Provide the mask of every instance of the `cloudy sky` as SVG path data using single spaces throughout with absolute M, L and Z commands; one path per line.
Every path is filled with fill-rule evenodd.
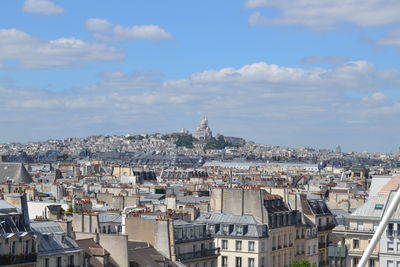
M 166 133 L 186 128 L 193 132 L 202 117 L 207 115 L 213 132 L 233 136 L 239 136 L 261 143 L 295 147 L 308 146 L 333 149 L 339 143 L 345 151 L 397 152 L 400 145 L 399 135 L 400 129 L 400 60 L 400 2 L 396 0 L 238 0 L 231 1 L 123 0 L 104 1 L 93 0 L 1 0 L 0 16 L 0 142 L 43 140 L 50 138 L 79 137 L 95 134 Z

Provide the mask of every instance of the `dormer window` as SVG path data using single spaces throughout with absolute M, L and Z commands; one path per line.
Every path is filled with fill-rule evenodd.
M 237 225 L 236 228 L 236 232 L 238 235 L 242 235 L 243 233 L 243 226 L 241 225 Z
M 209 228 L 210 233 L 214 233 L 215 229 L 215 225 L 210 225 Z
M 223 228 L 223 234 L 228 234 L 229 232 L 229 225 L 224 225 Z

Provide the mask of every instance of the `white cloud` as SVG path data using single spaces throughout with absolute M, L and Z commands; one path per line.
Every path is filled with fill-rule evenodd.
M 345 62 L 347 59 L 347 57 L 341 56 L 307 56 L 302 59 L 302 63 L 305 64 L 337 64 Z
M 387 31 L 385 35 L 376 42 L 377 45 L 384 46 L 400 46 L 400 29 L 395 29 L 393 30 Z
M 107 32 L 111 30 L 112 26 L 112 24 L 108 21 L 104 19 L 94 18 L 90 18 L 92 19 L 88 19 L 86 23 L 86 27 L 89 31 L 98 32 Z
M 169 40 L 173 39 L 172 34 L 163 29 L 157 25 L 141 25 L 127 26 L 117 25 L 113 26 L 110 22 L 104 19 L 92 18 L 86 21 L 86 28 L 93 32 L 94 38 L 105 41 L 121 41 L 131 39 L 139 39 L 153 41 L 162 41 Z
M 124 58 L 124 53 L 118 49 L 99 44 L 91 44 L 75 38 L 61 38 L 54 40 L 45 40 L 34 37 L 24 32 L 14 29 L 0 29 L 0 66 L 8 68 L 27 68 L 25 69 L 42 68 L 67 67 L 81 64 L 83 62 L 110 61 L 120 60 Z M 11 60 L 17 63 L 9 65 L 1 60 Z
M 249 24 L 254 25 L 299 25 L 318 30 L 330 30 L 335 28 L 342 23 L 349 23 L 354 25 L 366 27 L 371 26 L 378 26 L 391 24 L 400 22 L 400 18 L 398 15 L 400 12 L 400 2 L 395 0 L 383 0 L 379 1 L 373 0 L 284 0 L 280 1 L 262 0 L 247 0 L 245 5 L 249 8 L 259 8 L 276 9 L 280 12 L 275 16 L 267 17 L 258 12 L 253 13 L 249 19 Z
M 7 118 L 0 117 L 0 121 L 9 120 L 22 121 L 21 125 L 41 125 L 42 120 L 52 121 L 54 136 L 61 132 L 71 131 L 77 124 L 82 125 L 81 129 L 94 129 L 95 133 L 120 129 L 126 132 L 134 128 L 143 131 L 158 131 L 165 126 L 164 131 L 174 130 L 189 126 L 182 124 L 185 119 L 209 115 L 212 119 L 212 127 L 217 131 L 228 134 L 259 138 L 267 136 L 271 143 L 282 142 L 282 135 L 299 140 L 307 140 L 312 143 L 321 136 L 337 136 L 338 130 L 346 132 L 346 139 L 352 134 L 360 140 L 359 129 L 353 133 L 348 129 L 350 121 L 364 121 L 359 125 L 365 133 L 369 127 L 387 124 L 394 125 L 400 114 L 400 103 L 381 92 L 388 88 L 393 88 L 399 84 L 397 70 L 378 69 L 370 63 L 363 61 L 346 62 L 336 67 L 303 69 L 276 65 L 262 62 L 245 65 L 239 68 L 228 67 L 216 70 L 205 70 L 186 78 L 161 80 L 160 73 L 150 71 L 127 73 L 120 71 L 101 73 L 98 82 L 90 86 L 59 92 L 53 92 L 30 88 L 0 87 L 0 113 L 11 115 Z
M 25 0 L 24 4 L 22 8 L 23 11 L 28 13 L 47 14 L 45 15 L 52 14 L 59 14 L 64 12 L 64 8 L 56 4 L 49 0 Z
M 361 100 L 362 103 L 369 104 L 373 104 L 373 105 L 386 103 L 388 101 L 388 97 L 384 94 L 380 92 L 376 92 L 372 94 L 364 97 Z

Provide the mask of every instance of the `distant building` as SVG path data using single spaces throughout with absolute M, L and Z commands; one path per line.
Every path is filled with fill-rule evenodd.
M 28 172 L 22 163 L 0 162 L 0 182 L 13 181 L 13 182 L 22 183 L 29 183 L 33 182 L 31 175 Z
M 208 121 L 207 117 L 204 117 L 200 123 L 199 127 L 196 129 L 196 133 L 195 137 L 199 140 L 207 140 L 211 138 L 212 138 L 212 132 L 210 128 L 208 126 Z
M 335 152 L 340 154 L 341 153 L 342 153 L 341 147 L 342 146 L 338 145 L 335 150 Z
M 237 137 L 225 136 L 224 138 L 226 142 L 232 143 L 234 145 L 242 146 L 246 143 L 245 139 L 241 138 L 242 137 Z

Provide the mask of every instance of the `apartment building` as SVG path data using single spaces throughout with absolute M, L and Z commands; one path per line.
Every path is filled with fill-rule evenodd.
M 37 264 L 37 246 L 36 239 L 30 227 L 28 218 L 27 209 L 20 209 L 21 205 L 17 208 L 4 200 L 0 200 L 0 262 L 1 266 L 35 267 Z M 15 197 L 20 200 L 26 201 L 25 195 L 16 195 Z M 26 212 L 26 215 L 22 212 Z
M 212 236 L 207 231 L 206 224 L 198 221 L 192 222 L 184 221 L 179 219 L 175 220 L 169 216 L 150 214 L 143 215 L 139 214 L 127 214 L 125 217 L 125 234 L 127 234 L 129 240 L 139 240 L 147 242 L 153 246 L 170 260 L 184 264 L 189 267 L 206 266 L 217 266 L 217 259 L 219 255 L 219 248 L 214 244 Z
M 340 243 L 345 245 L 347 252 L 347 267 L 356 267 L 358 264 L 372 237 L 378 226 L 386 204 L 388 197 L 387 195 L 378 194 L 369 200 L 353 212 L 348 218 L 348 225 L 339 225 L 333 229 L 333 234 L 338 238 Z M 380 248 L 379 243 L 374 250 L 369 261 L 369 267 L 372 267 L 385 266 L 380 264 L 379 254 Z
M 239 267 L 267 267 L 268 251 L 268 229 L 267 225 L 257 222 L 253 216 L 249 215 L 243 215 L 243 216 L 224 213 L 209 212 L 200 216 L 196 221 L 197 222 L 207 223 L 208 233 L 213 237 L 214 247 L 220 248 L 220 256 L 218 259 L 218 267 L 225 267 L 234 266 Z

